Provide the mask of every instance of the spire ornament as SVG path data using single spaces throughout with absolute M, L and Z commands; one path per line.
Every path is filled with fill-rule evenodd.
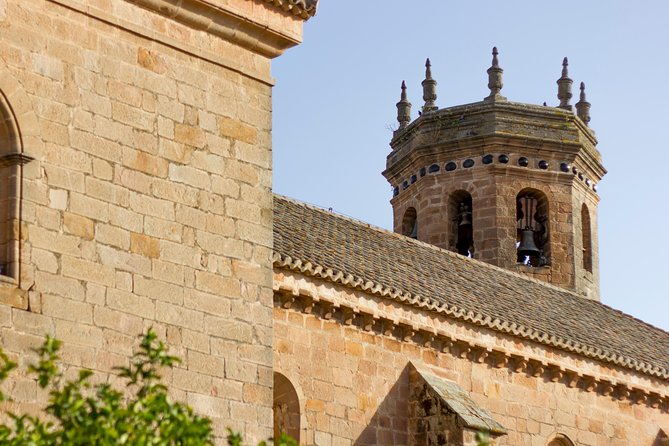
M 401 96 L 400 101 L 396 104 L 397 108 L 397 119 L 399 123 L 398 131 L 403 129 L 407 127 L 411 120 L 411 104 L 407 98 L 405 81 L 402 81 L 401 88 Z
M 499 66 L 498 55 L 498 51 L 496 47 L 493 47 L 492 52 L 493 58 L 491 67 L 487 70 L 488 76 L 488 87 L 491 92 L 489 96 L 485 98 L 485 101 L 493 102 L 506 100 L 507 99 L 499 94 L 503 86 L 503 69 Z
M 577 116 L 588 126 L 591 119 L 590 112 L 591 104 L 586 100 L 585 87 L 584 82 L 580 82 L 580 96 L 579 101 L 575 104 Z
M 425 78 L 422 82 L 423 92 L 423 99 L 425 103 L 422 108 L 422 112 L 424 113 L 437 110 L 438 108 L 435 103 L 437 96 L 436 89 L 437 81 L 432 78 L 431 67 L 431 63 L 428 57 L 425 64 L 426 70 Z
M 572 88 L 573 80 L 568 77 L 568 58 L 564 57 L 562 65 L 562 73 L 561 77 L 557 80 L 558 88 L 558 92 L 557 96 L 560 101 L 558 108 L 560 108 L 571 111 L 572 107 L 569 103 L 572 97 Z

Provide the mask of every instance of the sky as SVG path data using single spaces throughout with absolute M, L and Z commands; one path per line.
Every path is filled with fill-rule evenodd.
M 559 2 L 528 1 L 374 0 L 320 0 L 318 14 L 305 24 L 304 42 L 275 60 L 272 69 L 275 80 L 273 114 L 274 191 L 384 228 L 392 229 L 391 187 L 382 176 L 393 128 L 397 127 L 395 103 L 399 100 L 401 80 L 406 80 L 414 118 L 423 102 L 421 84 L 426 56 L 431 59 L 440 108 L 479 101 L 488 95 L 486 69 L 491 65 L 491 47 L 497 46 L 505 81 L 501 94 L 515 102 L 557 105 L 557 85 L 563 57 L 569 57 L 569 75 L 574 81 L 574 104 L 578 99 L 578 84 L 585 81 L 588 100 L 592 105 L 590 127 L 595 130 L 607 174 L 598 186 L 600 200 L 598 220 L 602 302 L 669 332 L 669 227 L 668 144 L 669 66 L 669 4 L 666 0 L 602 1 L 563 0 Z

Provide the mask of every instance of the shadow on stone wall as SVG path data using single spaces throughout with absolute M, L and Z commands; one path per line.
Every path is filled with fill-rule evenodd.
M 354 446 L 389 445 L 406 445 L 408 441 L 407 436 L 409 384 L 409 365 L 407 364 L 390 390 L 379 406 L 368 425 L 354 442 Z

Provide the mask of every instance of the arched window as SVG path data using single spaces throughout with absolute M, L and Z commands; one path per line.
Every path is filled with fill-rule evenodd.
M 553 437 L 552 441 L 551 439 L 547 445 L 548 446 L 574 446 L 574 444 L 566 435 L 562 434 L 557 434 Z
M 582 238 L 583 260 L 583 268 L 592 273 L 592 252 L 591 223 L 590 214 L 587 206 L 583 203 L 581 210 L 581 226 Z
M 275 372 L 274 377 L 273 411 L 274 425 L 274 438 L 277 438 L 284 432 L 293 438 L 299 443 L 300 431 L 300 408 L 298 395 L 292 383 L 282 374 Z
M 20 202 L 22 165 L 32 159 L 22 153 L 21 138 L 19 130 L 11 108 L 3 92 L 0 90 L 0 275 L 18 279 L 19 265 Z
M 549 233 L 549 207 L 548 200 L 545 194 L 539 190 L 527 188 L 521 191 L 516 198 L 517 242 L 517 262 L 536 267 L 549 265 L 550 254 Z
M 409 207 L 405 212 L 402 222 L 402 234 L 409 237 L 416 239 L 418 238 L 418 230 L 417 213 L 414 207 Z
M 449 199 L 449 219 L 450 223 L 449 240 L 449 245 L 462 255 L 473 257 L 474 247 L 473 237 L 472 202 L 472 197 L 468 192 L 460 190 L 452 193 Z

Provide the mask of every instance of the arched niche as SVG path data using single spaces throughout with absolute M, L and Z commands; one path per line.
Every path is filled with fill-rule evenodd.
M 417 213 L 415 208 L 411 207 L 405 211 L 402 221 L 402 235 L 416 239 L 418 238 L 418 228 Z
M 299 398 L 296 389 L 287 377 L 280 373 L 274 371 L 273 415 L 274 423 L 274 438 L 277 438 L 284 432 L 296 440 L 299 445 L 301 424 L 300 405 Z
M 566 435 L 559 433 L 554 435 L 550 441 L 548 442 L 546 446 L 575 446 L 575 445 Z
M 0 276 L 17 280 L 19 275 L 19 261 L 20 219 L 21 209 L 22 165 L 31 160 L 31 158 L 23 154 L 21 134 L 12 105 L 4 91 L 0 90 Z
M 518 193 L 516 197 L 517 245 L 517 262 L 536 267 L 548 265 L 550 261 L 550 229 L 549 202 L 547 196 L 542 191 L 531 188 L 525 188 Z
M 582 238 L 583 260 L 583 268 L 591 274 L 593 269 L 592 248 L 592 233 L 590 213 L 586 204 L 583 204 L 581 210 L 581 230 Z
M 459 190 L 450 194 L 449 198 L 448 207 L 449 235 L 449 247 L 464 256 L 473 257 L 474 250 L 473 229 L 473 206 L 472 197 L 469 192 L 463 190 Z

